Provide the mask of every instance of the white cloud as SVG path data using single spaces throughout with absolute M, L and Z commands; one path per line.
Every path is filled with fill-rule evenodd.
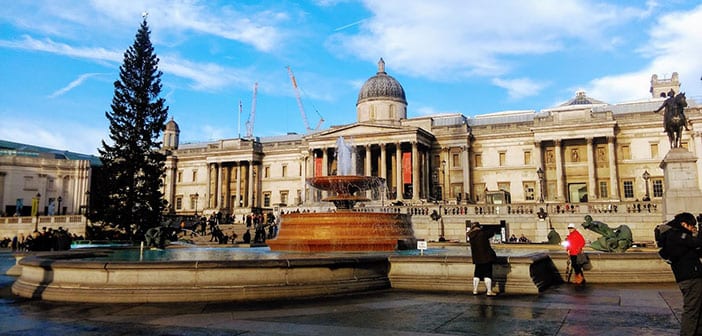
M 54 98 L 62 95 L 66 93 L 76 87 L 77 87 L 83 83 L 83 82 L 91 77 L 98 76 L 96 75 L 101 75 L 101 73 L 87 73 L 81 75 L 76 79 L 74 80 L 64 87 L 56 91 L 49 95 L 49 98 Z
M 507 89 L 509 97 L 513 99 L 518 99 L 526 97 L 538 95 L 541 91 L 548 84 L 544 83 L 535 81 L 528 78 L 504 79 L 498 78 L 494 78 L 491 82 L 495 85 Z
M 503 57 L 519 55 L 538 55 L 557 51 L 573 40 L 589 44 L 594 48 L 605 48 L 600 41 L 606 40 L 617 41 L 613 36 L 607 36 L 608 28 L 642 16 L 648 9 L 627 8 L 593 2 L 548 0 L 535 2 L 515 1 L 483 2 L 478 5 L 474 2 L 458 0 L 442 2 L 440 6 L 433 2 L 396 0 L 376 1 L 366 0 L 365 5 L 374 16 L 360 24 L 360 33 L 353 35 L 335 34 L 331 39 L 331 46 L 345 53 L 354 54 L 369 61 L 375 60 L 378 56 L 391 55 L 392 66 L 413 75 L 442 80 L 457 80 L 472 76 L 502 76 L 510 72 L 510 65 L 504 62 Z
M 50 39 L 38 40 L 30 36 L 25 35 L 21 40 L 0 40 L 0 47 L 46 52 L 61 55 L 78 58 L 103 61 L 118 62 L 122 61 L 122 52 L 100 48 L 75 47 L 64 43 L 55 42 Z
M 101 125 L 96 128 L 91 127 L 79 121 L 77 123 L 71 122 L 63 122 L 57 123 L 55 119 L 42 118 L 43 121 L 33 122 L 31 132 L 26 132 L 26 120 L 17 119 L 10 117 L 3 117 L 3 122 L 0 126 L 0 137 L 4 140 L 60 150 L 66 150 L 78 153 L 97 155 L 97 148 L 101 146 L 101 141 L 108 138 L 106 126 Z
M 651 97 L 648 93 L 651 76 L 656 73 L 659 77 L 670 77 L 673 72 L 679 72 L 682 89 L 688 91 L 688 97 L 702 95 L 702 88 L 699 77 L 702 73 L 702 65 L 699 61 L 699 55 L 702 55 L 702 30 L 692 28 L 700 26 L 698 22 L 702 22 L 702 4 L 691 11 L 670 13 L 659 18 L 650 30 L 650 38 L 645 45 L 640 48 L 639 52 L 650 59 L 649 63 L 638 71 L 602 77 L 592 80 L 589 85 L 588 95 L 612 103 Z

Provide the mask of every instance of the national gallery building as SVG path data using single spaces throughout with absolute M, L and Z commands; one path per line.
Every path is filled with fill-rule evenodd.
M 443 205 L 472 207 L 465 213 L 479 212 L 477 204 L 512 204 L 511 212 L 518 206 L 543 206 L 550 212 L 577 207 L 582 204 L 606 206 L 660 201 L 665 189 L 663 171 L 658 165 L 671 147 L 663 127 L 663 113 L 654 112 L 664 103 L 666 93 L 681 91 L 678 73 L 662 80 L 654 74 L 650 80 L 650 99 L 614 104 L 600 101 L 581 91 L 562 105 L 538 111 L 530 110 L 505 112 L 469 117 L 459 114 L 438 115 L 408 118 L 406 94 L 401 84 L 385 71 L 385 63 L 381 58 L 376 74 L 368 79 L 359 92 L 356 107 L 357 120 L 352 123 L 306 134 L 298 134 L 248 139 L 226 139 L 203 143 L 179 144 L 179 127 L 173 119 L 168 122 L 164 136 L 164 148 L 167 152 L 167 169 L 164 192 L 173 212 L 180 214 L 220 212 L 232 214 L 248 213 L 255 209 L 293 209 L 323 207 L 328 203 L 319 201 L 326 196 L 306 185 L 306 178 L 337 174 L 336 147 L 340 137 L 352 147 L 352 174 L 385 177 L 387 189 L 368 193 L 367 207 Z M 700 106 L 690 99 L 686 112 L 691 131 L 683 131 L 682 147 L 702 158 L 701 118 Z M 698 160 L 697 169 L 699 175 L 702 162 Z

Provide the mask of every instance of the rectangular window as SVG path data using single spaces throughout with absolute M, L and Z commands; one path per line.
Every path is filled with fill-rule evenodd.
M 531 151 L 524 151 L 524 165 L 530 165 L 532 162 L 532 158 L 531 153 L 532 155 Z
M 264 166 L 264 178 L 269 178 L 270 176 L 270 166 L 266 166 L 265 168 Z
M 631 155 L 630 146 L 627 144 L 622 144 L 620 148 L 621 154 L 621 158 L 624 160 L 629 160 L 631 159 Z
M 268 192 L 263 194 L 264 202 L 263 202 L 265 207 L 270 207 L 271 200 L 271 196 L 270 192 Z
M 288 202 L 288 196 L 289 192 L 286 190 L 280 192 L 280 202 L 283 204 L 287 204 Z
M 182 196 L 177 196 L 175 200 L 175 206 L 176 210 L 181 210 L 182 208 Z
M 657 158 L 659 153 L 658 148 L 658 143 L 652 143 L 650 144 L 651 158 Z
M 457 153 L 453 153 L 452 156 L 452 166 L 457 168 L 460 167 L 460 155 Z
M 535 194 L 534 190 L 535 182 L 524 182 L 525 200 L 529 201 L 533 201 L 535 198 Z
M 192 182 L 196 182 L 197 180 L 197 170 L 193 170 L 192 175 Z
M 299 175 L 297 176 L 302 176 L 302 172 L 303 172 L 302 168 L 302 164 L 299 164 Z
M 633 181 L 629 180 L 622 181 L 623 185 L 624 198 L 631 199 L 629 198 L 634 198 L 634 194 Z
M 180 169 L 177 173 L 177 182 L 180 183 L 182 182 L 183 176 L 183 171 L 181 170 Z
M 37 190 L 37 188 L 34 184 L 34 178 L 31 176 L 25 176 L 24 179 L 24 189 L 27 190 Z
M 599 196 L 600 198 L 604 198 L 608 197 L 608 182 L 606 181 L 599 181 Z
M 482 155 L 480 153 L 476 153 L 474 156 L 474 161 L 475 167 L 482 167 Z
M 653 198 L 654 197 L 663 197 L 663 180 L 661 179 L 652 179 Z
M 506 152 L 499 152 L 499 166 L 504 166 L 506 162 Z
M 282 171 L 281 173 L 282 177 L 286 177 L 287 175 L 287 165 L 283 165 L 282 167 Z

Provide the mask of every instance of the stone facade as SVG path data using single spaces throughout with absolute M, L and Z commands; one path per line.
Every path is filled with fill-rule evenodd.
M 464 219 L 497 223 L 505 214 L 518 215 L 511 222 L 526 223 L 517 226 L 535 241 L 541 233 L 535 213 L 541 208 L 553 215 L 566 211 L 571 216 L 577 206 L 577 218 L 559 217 L 548 224 L 557 227 L 599 210 L 610 225 L 627 224 L 625 209 L 641 211 L 642 202 L 645 210 L 657 214 L 640 228 L 641 236 L 650 238 L 651 225 L 664 220 L 659 207 L 665 188 L 663 170 L 658 166 L 671 147 L 662 126 L 662 115 L 654 112 L 665 101 L 659 93 L 681 89 L 676 74 L 670 79 L 660 79 L 654 75 L 651 81 L 651 98 L 638 101 L 610 104 L 594 99 L 579 90 L 574 98 L 559 106 L 543 110 L 512 111 L 469 117 L 459 114 L 406 118 L 407 105 L 404 91 L 399 83 L 385 72 L 385 63 L 380 59 L 377 74 L 370 78 L 359 94 L 356 122 L 310 133 L 251 139 L 226 139 L 206 143 L 180 144 L 169 141 L 165 195 L 174 213 L 184 214 L 220 212 L 240 215 L 259 209 L 278 211 L 303 208 L 323 208 L 331 205 L 319 201 L 324 195 L 307 187 L 306 177 L 336 174 L 335 148 L 337 139 L 342 136 L 354 149 L 352 171 L 358 174 L 384 177 L 387 183 L 386 192 L 368 192 L 372 201 L 361 206 L 382 211 L 390 204 L 406 206 L 401 211 L 415 211 L 415 230 L 430 233 L 433 223 L 425 209 L 461 206 L 467 208 L 452 214 L 461 218 L 449 220 L 452 239 L 461 240 Z M 686 114 L 691 123 L 691 131 L 683 134 L 682 146 L 696 157 L 702 157 L 700 106 L 690 98 Z M 176 125 L 164 134 L 165 139 L 177 139 L 179 130 Z M 494 219 L 477 209 L 489 206 L 498 213 Z M 701 161 L 697 160 L 693 174 L 700 175 Z M 608 216 L 621 217 L 623 222 L 608 222 Z M 697 178 L 696 190 L 701 188 L 702 179 Z M 702 212 L 702 207 L 688 211 L 695 213 Z
M 87 204 L 92 168 L 99 164 L 99 159 L 93 156 L 61 151 L 5 141 L 0 141 L 0 206 L 0 213 L 6 216 L 55 215 L 69 215 L 78 214 L 84 211 Z M 38 213 L 30 213 L 34 200 L 38 200 Z M 22 211 L 18 209 L 18 204 L 22 204 Z

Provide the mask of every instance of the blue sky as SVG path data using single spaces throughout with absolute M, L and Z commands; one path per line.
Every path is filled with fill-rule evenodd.
M 320 129 L 356 122 L 355 104 L 360 86 L 377 71 L 377 60 L 383 56 L 388 74 L 398 79 L 406 90 L 409 117 L 456 112 L 469 116 L 513 110 L 539 110 L 552 107 L 573 97 L 576 90 L 585 90 L 589 96 L 610 103 L 648 99 L 651 74 L 666 77 L 677 71 L 688 97 L 702 99 L 702 5 L 697 1 L 579 1 L 545 0 L 526 1 L 322 0 L 313 1 L 75 0 L 4 1 L 0 10 L 0 139 L 95 155 L 102 139 L 109 137 L 106 117 L 125 49 L 132 45 L 144 12 L 148 12 L 152 40 L 164 74 L 162 95 L 181 130 L 181 142 L 195 142 L 244 136 L 251 109 L 254 83 L 259 83 L 253 134 L 259 137 L 306 131 L 286 67 L 290 65 L 298 83 L 309 125 L 314 129 L 321 115 L 325 120 Z

